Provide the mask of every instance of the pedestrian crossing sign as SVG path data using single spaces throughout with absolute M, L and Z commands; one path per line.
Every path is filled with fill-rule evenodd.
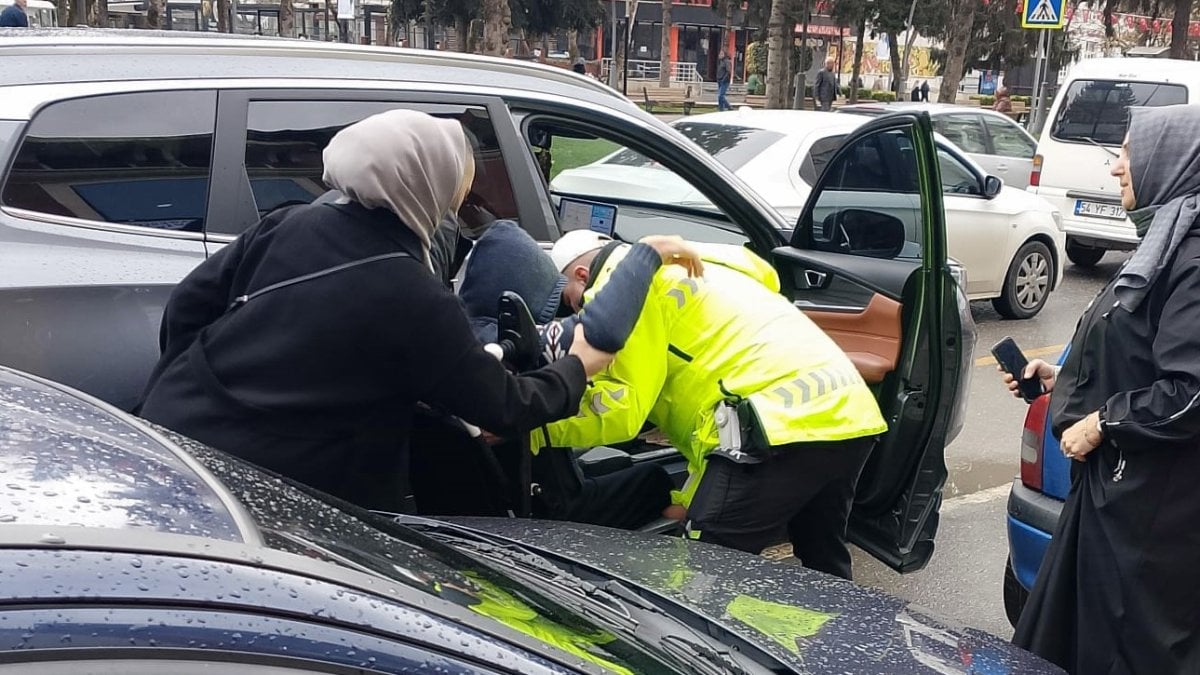
M 1065 23 L 1064 0 L 1025 0 L 1022 15 L 1022 27 L 1038 29 L 1062 29 Z

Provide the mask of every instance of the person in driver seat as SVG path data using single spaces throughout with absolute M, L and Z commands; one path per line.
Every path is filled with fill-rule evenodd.
M 676 509 L 685 510 L 688 537 L 758 554 L 786 529 L 794 554 L 804 566 L 849 579 L 853 576 L 845 532 L 857 481 L 878 435 L 888 429 L 873 394 L 843 350 L 782 294 L 776 270 L 743 246 L 695 244 L 705 265 L 705 277 L 692 279 L 671 265 L 656 272 L 634 329 L 611 365 L 590 381 L 580 413 L 533 431 L 534 446 L 598 445 L 630 439 L 649 421 L 660 429 L 689 462 L 689 478 L 682 490 L 672 493 Z M 628 245 L 590 231 L 572 231 L 556 242 L 550 256 L 568 281 L 561 295 L 581 315 L 591 336 L 587 318 L 633 251 Z
M 480 237 L 463 269 L 460 294 L 477 337 L 485 344 L 497 340 L 497 305 L 502 292 L 513 291 L 524 300 L 541 332 L 542 363 L 553 362 L 569 351 L 575 325 L 581 324 L 596 348 L 619 350 L 633 329 L 656 272 L 665 264 L 677 265 L 685 276 L 703 274 L 698 253 L 679 237 L 648 237 L 634 247 L 615 273 L 613 281 L 583 315 L 575 316 L 561 294 L 567 283 L 537 242 L 513 221 L 497 221 Z M 535 503 L 537 516 L 628 529 L 636 529 L 664 517 L 673 485 L 664 468 L 653 464 L 640 464 L 597 477 L 584 477 L 570 447 L 541 448 L 532 467 L 541 492 Z M 582 443 L 573 447 L 600 445 Z

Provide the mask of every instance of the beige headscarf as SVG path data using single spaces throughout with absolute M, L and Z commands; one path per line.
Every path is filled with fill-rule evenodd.
M 428 262 L 431 237 L 443 216 L 460 205 L 472 176 L 466 174 L 473 169 L 473 157 L 460 124 L 454 120 L 440 119 L 421 112 L 399 109 L 374 115 L 339 131 L 323 151 L 324 182 L 351 200 L 369 208 L 387 208 L 420 237 Z

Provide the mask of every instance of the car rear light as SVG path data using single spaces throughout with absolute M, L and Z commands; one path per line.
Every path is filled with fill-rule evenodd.
M 1039 187 L 1043 163 L 1043 156 L 1039 154 L 1034 156 L 1033 160 L 1031 173 L 1029 181 L 1029 185 L 1032 187 Z
M 1025 486 L 1041 492 L 1043 485 L 1043 445 L 1046 417 L 1049 399 L 1049 395 L 1043 395 L 1038 398 L 1029 406 L 1022 433 L 1020 465 L 1020 479 Z

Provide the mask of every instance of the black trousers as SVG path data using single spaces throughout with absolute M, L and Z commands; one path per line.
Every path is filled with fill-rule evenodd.
M 639 464 L 596 477 L 584 477 L 570 449 L 545 447 L 534 460 L 534 477 L 542 491 L 534 501 L 534 515 L 538 517 L 624 529 L 637 529 L 660 518 L 664 509 L 670 504 L 670 491 L 675 487 L 665 469 L 656 464 Z
M 785 531 L 796 556 L 805 567 L 848 579 L 852 578 L 851 559 L 846 536 L 848 517 L 852 506 L 858 477 L 874 445 L 872 437 L 825 443 L 807 443 L 773 448 L 773 457 L 759 464 L 739 464 L 722 456 L 710 455 L 704 475 L 688 510 L 688 532 L 693 538 L 756 554 L 779 540 Z

